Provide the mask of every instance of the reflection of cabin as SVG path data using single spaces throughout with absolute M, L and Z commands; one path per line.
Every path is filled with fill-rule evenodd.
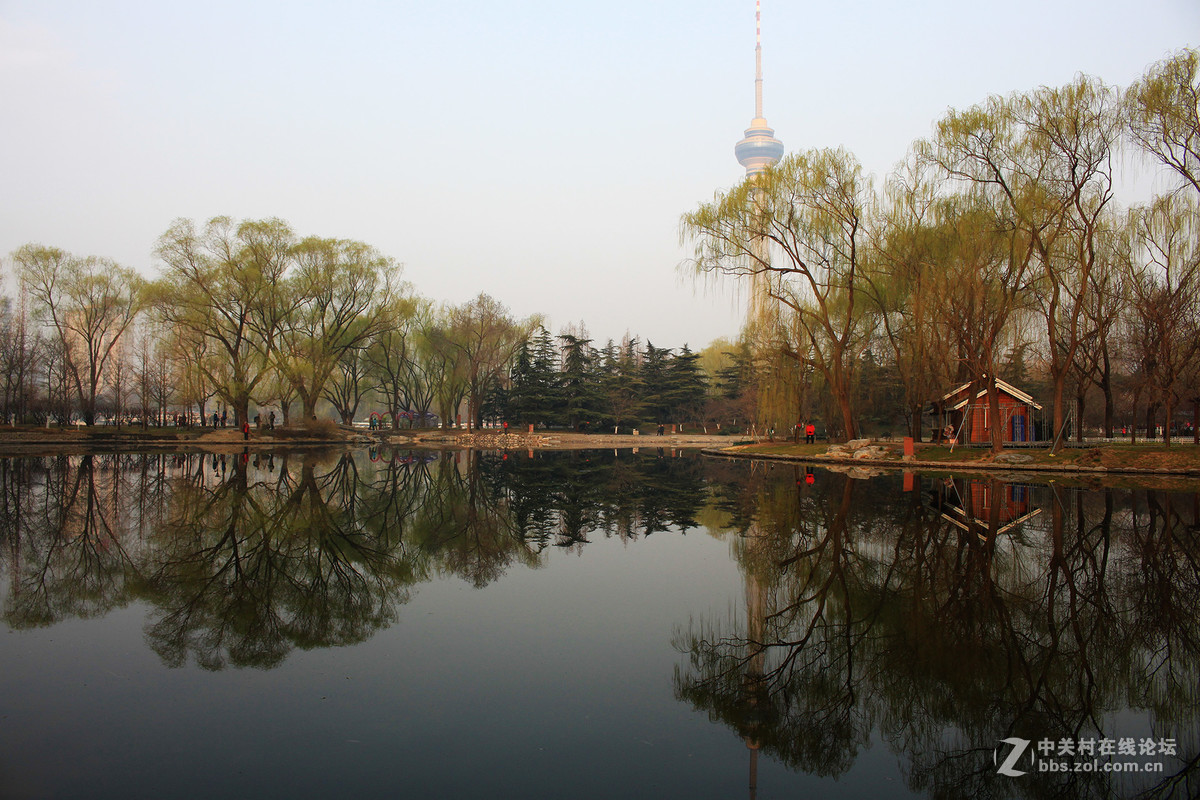
M 989 535 L 994 537 L 1007 531 L 1014 526 L 1040 513 L 1040 508 L 1030 508 L 1030 486 L 991 480 L 947 478 L 935 484 L 929 503 L 943 518 L 965 531 L 972 531 L 981 536 Z
M 992 434 L 992 415 L 987 396 L 986 388 L 980 387 L 972 394 L 972 387 L 979 384 L 967 383 L 944 395 L 938 405 L 942 411 L 938 424 L 939 430 L 948 425 L 952 427 L 959 443 L 990 443 Z M 1005 442 L 1033 442 L 1036 436 L 1034 422 L 1035 414 L 1043 409 L 1031 396 L 1002 380 L 996 379 L 999 405 L 999 423 L 1001 430 L 1001 440 Z

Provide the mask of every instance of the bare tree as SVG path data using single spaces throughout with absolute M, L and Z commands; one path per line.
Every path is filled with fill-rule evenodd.
M 468 429 L 482 426 L 482 400 L 490 384 L 498 378 L 535 327 L 536 320 L 517 321 L 511 318 L 506 307 L 488 295 L 482 293 L 472 301 L 451 309 L 446 340 L 452 350 L 461 358 L 465 373 L 466 396 L 468 405 Z
M 37 331 L 31 329 L 22 303 L 15 310 L 7 297 L 0 301 L 0 378 L 3 382 L 3 394 L 0 398 L 0 412 L 3 416 L 3 421 L 15 424 L 26 421 L 34 395 L 36 375 L 42 355 L 43 341 Z
M 70 378 L 84 422 L 90 426 L 95 423 L 97 400 L 102 390 L 107 368 L 121 338 L 133 323 L 143 305 L 143 282 L 136 273 L 109 260 L 93 257 L 75 257 L 57 248 L 30 244 L 23 246 L 12 255 L 19 268 L 22 283 L 43 313 L 62 345 L 63 364 Z
M 1200 291 L 1200 203 L 1191 197 L 1172 194 L 1160 197 L 1150 206 L 1130 210 L 1126 255 L 1137 345 L 1142 357 L 1142 382 L 1152 393 L 1153 398 L 1165 411 L 1164 439 L 1169 446 L 1174 411 L 1181 399 L 1195 397 L 1194 363 L 1200 356 L 1200 318 L 1196 299 Z

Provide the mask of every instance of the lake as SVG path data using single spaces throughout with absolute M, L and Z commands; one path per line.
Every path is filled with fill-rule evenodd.
M 896 473 L 867 477 L 787 464 L 706 459 L 692 452 L 645 448 L 637 451 L 515 452 L 287 451 L 239 454 L 109 454 L 0 459 L 0 565 L 5 631 L 0 640 L 0 796 L 21 798 L 238 797 L 758 797 L 1196 797 L 1200 792 L 1200 500 L 1195 488 L 1078 487 L 1063 479 L 1042 482 Z

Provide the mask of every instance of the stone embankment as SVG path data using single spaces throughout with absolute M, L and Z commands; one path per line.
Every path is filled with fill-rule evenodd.
M 989 450 L 959 448 L 954 451 L 931 445 L 918 445 L 913 455 L 906 455 L 900 443 L 857 439 L 841 444 L 830 444 L 823 450 L 808 446 L 757 443 L 702 450 L 706 456 L 785 461 L 818 465 L 832 470 L 846 472 L 856 477 L 867 477 L 889 469 L 948 471 L 987 471 L 1065 473 L 1100 476 L 1109 475 L 1156 475 L 1200 477 L 1200 447 L 1176 445 L 1169 449 L 1148 445 L 1137 448 L 1105 447 L 1075 448 L 1057 453 L 1044 449 L 1023 452 L 1009 451 L 994 454 Z
M 390 444 L 403 446 L 413 444 L 461 447 L 475 449 L 496 450 L 541 449 L 548 445 L 550 437 L 534 434 L 520 434 L 486 430 L 468 433 L 410 437 L 406 436 L 384 436 L 384 440 Z
M 494 450 L 544 449 L 549 450 L 654 448 L 701 449 L 729 443 L 731 437 L 700 434 L 628 435 L 559 432 L 509 433 L 485 429 L 473 432 L 437 431 L 400 435 L 388 435 L 383 437 L 386 442 L 395 446 L 461 447 Z

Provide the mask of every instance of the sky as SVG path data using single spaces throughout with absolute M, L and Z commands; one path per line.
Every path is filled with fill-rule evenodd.
M 10 252 L 28 242 L 57 246 L 77 255 L 105 256 L 153 277 L 155 241 L 176 218 L 284 218 L 298 234 L 363 240 L 404 265 L 403 276 L 424 297 L 458 305 L 486 291 L 520 317 L 542 314 L 552 332 L 581 321 L 599 343 L 631 334 L 660 346 L 702 348 L 717 337 L 736 337 L 747 300 L 734 283 L 699 282 L 683 267 L 691 248 L 679 236 L 679 217 L 744 177 L 732 151 L 754 113 L 754 8 L 753 0 L 524 0 L 273 2 L 206 0 L 0 0 L 0 270 L 11 272 Z M 855 1 L 809 3 L 763 0 L 764 116 L 788 150 L 844 146 L 881 179 L 949 108 L 967 108 L 995 95 L 1065 84 L 1081 71 L 1116 86 L 1127 86 L 1155 62 L 1200 42 L 1200 3 L 1195 0 L 1015 0 L 1005 3 Z

